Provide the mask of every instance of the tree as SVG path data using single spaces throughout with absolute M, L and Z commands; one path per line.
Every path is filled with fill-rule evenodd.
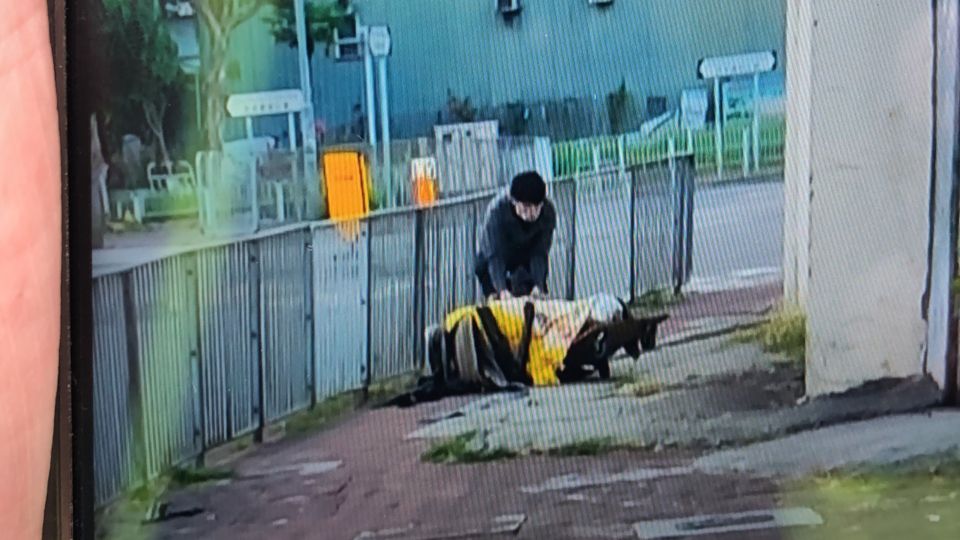
M 304 10 L 307 35 L 307 41 L 306 46 L 308 58 L 312 58 L 318 44 L 329 45 L 334 41 L 335 30 L 342 25 L 347 18 L 348 14 L 343 2 L 339 0 L 322 1 L 318 0 L 305 0 Z M 264 17 L 276 42 L 287 45 L 292 48 L 297 48 L 298 44 L 293 0 L 268 0 L 272 7 L 271 13 Z
M 221 129 L 226 113 L 226 96 L 227 64 L 231 34 L 240 25 L 256 15 L 270 0 L 194 0 L 196 10 L 206 29 L 202 34 L 206 38 L 202 48 L 203 54 L 203 76 L 202 83 L 205 99 L 205 121 L 206 141 L 209 150 L 221 150 L 223 145 Z
M 102 0 L 104 12 L 104 34 L 109 66 L 110 108 L 116 116 L 120 116 L 130 121 L 135 118 L 142 118 L 158 143 L 163 164 L 169 168 L 172 163 L 167 145 L 165 129 L 165 116 L 173 94 L 177 91 L 181 78 L 177 47 L 164 22 L 162 13 L 156 3 L 151 0 Z
M 205 111 L 205 126 L 207 145 L 210 150 L 222 149 L 221 129 L 225 116 L 226 82 L 229 76 L 227 63 L 231 34 L 236 28 L 257 14 L 267 5 L 274 9 L 265 17 L 277 42 L 297 46 L 294 6 L 293 0 L 195 0 L 196 9 L 205 27 L 204 65 L 203 86 L 206 104 Z M 319 42 L 330 43 L 334 36 L 333 30 L 347 14 L 342 0 L 336 2 L 324 3 L 312 1 L 305 3 L 305 13 L 309 39 L 307 46 L 309 55 L 314 49 L 314 44 Z

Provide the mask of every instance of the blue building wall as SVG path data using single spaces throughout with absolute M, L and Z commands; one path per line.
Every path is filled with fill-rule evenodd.
M 566 101 L 588 113 L 553 121 L 579 124 L 577 131 L 605 131 L 604 98 L 623 81 L 641 108 L 647 96 L 665 96 L 670 109 L 678 106 L 681 89 L 706 85 L 696 77 L 696 63 L 702 57 L 775 49 L 781 61 L 777 71 L 764 80 L 782 87 L 784 50 L 785 12 L 784 0 L 617 0 L 609 7 L 590 6 L 586 0 L 523 0 L 523 12 L 509 22 L 497 12 L 495 0 L 354 0 L 356 11 L 364 25 L 386 24 L 392 29 L 393 49 L 388 68 L 392 130 L 397 138 L 428 134 L 440 111 L 445 111 L 449 91 L 460 98 L 467 97 L 482 110 L 490 110 L 517 101 L 529 107 L 531 115 L 551 115 L 546 105 Z M 298 84 L 295 50 L 283 45 L 274 45 L 261 18 L 256 18 L 235 31 L 233 53 L 241 72 L 233 85 L 236 92 L 294 87 Z M 363 62 L 335 62 L 319 48 L 312 61 L 315 113 L 332 130 L 351 121 L 353 106 L 363 103 Z M 598 121 L 590 122 L 590 108 L 596 104 Z

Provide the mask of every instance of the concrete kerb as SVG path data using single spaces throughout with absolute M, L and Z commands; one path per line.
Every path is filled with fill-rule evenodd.
M 960 410 L 932 410 L 925 414 L 894 415 L 838 425 L 798 433 L 779 439 L 709 454 L 696 460 L 694 467 L 709 474 L 742 473 L 771 477 L 797 478 L 810 475 L 898 464 L 926 456 L 935 456 L 960 451 Z

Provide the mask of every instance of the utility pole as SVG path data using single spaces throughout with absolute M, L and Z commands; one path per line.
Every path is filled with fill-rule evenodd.
M 367 133 L 367 140 L 374 154 L 376 153 L 377 137 L 375 125 L 376 107 L 374 93 L 374 76 L 372 56 L 369 45 L 369 28 L 364 26 L 359 29 L 363 42 L 364 68 L 364 74 Z
M 319 219 L 319 188 L 317 176 L 317 148 L 309 60 L 307 52 L 307 37 L 304 0 L 294 0 L 294 9 L 297 39 L 298 58 L 300 81 L 300 87 L 304 97 L 304 107 L 300 114 L 300 122 L 303 157 L 303 179 L 305 183 L 307 196 L 306 213 L 308 219 Z M 295 139 L 294 133 L 290 132 L 291 142 Z
M 365 53 L 374 56 L 378 63 L 378 84 L 380 92 L 381 126 L 381 138 L 382 150 L 381 169 L 386 192 L 386 205 L 392 207 L 395 203 L 391 159 L 387 73 L 387 61 L 391 48 L 391 37 L 388 27 L 384 26 L 367 27 Z

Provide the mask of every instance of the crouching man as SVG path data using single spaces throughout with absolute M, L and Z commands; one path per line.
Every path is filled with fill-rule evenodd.
M 524 172 L 515 177 L 506 191 L 492 200 L 486 211 L 475 268 L 476 274 L 484 296 L 489 300 L 502 299 L 518 296 L 544 296 L 548 292 L 546 283 L 549 271 L 549 254 L 556 225 L 556 214 L 554 206 L 546 197 L 546 184 L 537 172 Z

